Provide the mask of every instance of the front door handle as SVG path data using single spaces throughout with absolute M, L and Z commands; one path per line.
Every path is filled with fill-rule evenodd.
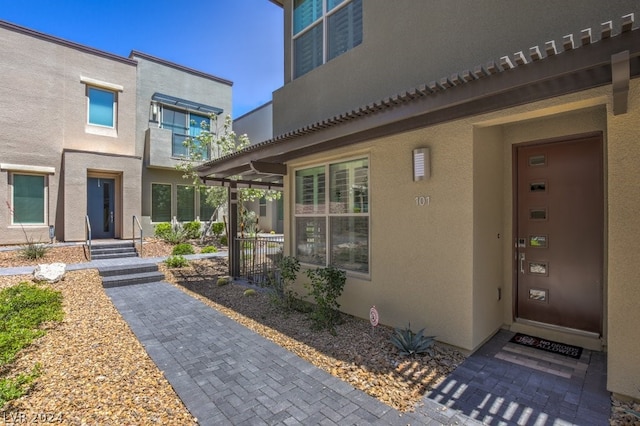
M 114 221 L 114 214 L 112 210 L 110 213 L 110 223 L 113 223 Z
M 520 261 L 520 271 L 523 275 L 525 273 L 524 266 L 525 257 L 525 253 L 520 253 L 519 259 Z

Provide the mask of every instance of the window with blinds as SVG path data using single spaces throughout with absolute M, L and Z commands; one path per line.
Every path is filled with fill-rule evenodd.
M 195 220 L 195 190 L 194 186 L 189 186 L 177 185 L 177 212 L 176 219 L 181 222 L 187 221 L 191 221 Z
M 12 222 L 15 224 L 45 224 L 45 191 L 46 177 L 41 175 L 34 175 L 16 174 L 12 174 L 13 197 L 12 214 L 13 212 Z
M 294 240 L 296 245 L 295 252 L 300 262 L 325 266 L 331 264 L 346 270 L 369 274 L 369 234 L 368 159 L 364 158 L 319 166 L 296 171 L 295 191 L 296 197 L 294 216 L 296 234 Z M 328 183 L 324 176 L 330 177 Z M 328 212 L 325 207 L 329 203 Z
M 295 0 L 293 18 L 293 51 L 294 77 L 300 76 L 362 43 L 362 0 Z
M 153 183 L 151 186 L 151 195 L 152 199 L 151 210 L 151 222 L 171 222 L 171 208 L 172 196 L 171 192 L 172 188 L 171 184 L 161 184 Z

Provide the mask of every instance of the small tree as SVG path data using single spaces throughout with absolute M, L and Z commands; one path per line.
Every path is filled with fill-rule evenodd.
M 250 145 L 250 140 L 246 134 L 238 136 L 232 129 L 232 121 L 230 115 L 226 116 L 221 126 L 218 120 L 218 115 L 210 114 L 211 126 L 205 120 L 200 123 L 201 131 L 199 135 L 188 138 L 183 142 L 189 154 L 181 159 L 176 168 L 183 172 L 183 178 L 191 180 L 198 189 L 203 186 L 196 171 L 196 167 L 204 162 L 207 157 L 206 153 L 210 152 L 212 158 L 227 155 L 241 150 Z M 278 200 L 281 196 L 281 191 L 250 188 L 240 188 L 238 192 L 239 209 L 238 216 L 241 221 L 245 216 L 243 202 L 252 202 L 263 197 L 269 200 Z M 227 190 L 223 187 L 207 187 L 206 203 L 213 208 L 213 213 L 204 234 L 208 232 L 214 217 L 217 212 L 227 200 Z M 241 229 L 245 228 L 245 224 L 241 223 Z

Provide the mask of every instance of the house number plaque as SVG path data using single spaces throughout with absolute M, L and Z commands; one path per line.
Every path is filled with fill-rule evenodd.
M 416 206 L 421 207 L 430 205 L 430 196 L 416 196 L 415 199 Z

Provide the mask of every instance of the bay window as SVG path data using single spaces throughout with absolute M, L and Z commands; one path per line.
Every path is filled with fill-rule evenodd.
M 362 0 L 294 0 L 293 21 L 293 50 L 294 78 L 302 75 L 362 43 Z
M 333 265 L 342 269 L 369 274 L 369 233 L 368 158 L 323 165 L 296 171 L 295 180 L 295 211 L 294 209 L 296 255 L 301 262 L 322 266 Z

